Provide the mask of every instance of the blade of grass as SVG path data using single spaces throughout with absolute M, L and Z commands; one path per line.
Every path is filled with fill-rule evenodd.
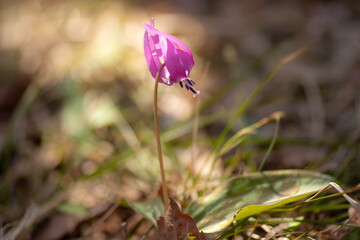
M 275 132 L 269 147 L 258 169 L 259 172 L 261 172 L 265 163 L 267 160 L 275 144 L 278 134 L 279 129 L 279 125 L 280 119 L 283 115 L 282 116 L 280 112 L 280 114 L 276 114 L 275 119 L 276 119 L 276 123 Z
M 344 191 L 338 184 L 334 182 L 330 182 L 330 183 L 317 193 L 306 201 L 307 202 L 313 199 L 317 196 L 322 192 L 326 190 L 329 186 L 331 186 L 339 192 L 349 203 L 359 214 L 360 212 L 360 206 L 358 202 L 354 200 L 345 193 L 344 192 Z M 360 187 L 360 185 L 356 186 L 359 187 Z
M 200 109 L 200 97 L 203 95 L 198 95 L 196 99 L 195 100 L 194 118 L 193 125 L 192 137 L 191 150 L 191 161 L 189 167 L 188 165 L 188 170 L 186 176 L 185 183 L 189 181 L 190 177 L 192 181 L 193 186 L 195 181 L 196 183 L 196 180 L 194 180 L 193 173 L 194 169 L 195 155 L 197 140 L 198 133 L 199 129 Z M 202 83 L 202 82 L 207 76 L 210 66 L 210 62 L 207 62 L 204 68 L 202 77 L 198 80 L 199 89 L 201 89 Z M 185 187 L 183 192 L 184 198 L 185 200 L 186 195 L 188 192 L 187 184 L 185 184 Z
M 290 138 L 278 137 L 277 140 L 277 144 L 288 145 L 299 145 L 317 147 L 327 147 L 330 149 L 334 148 L 339 145 L 339 146 L 349 148 L 360 148 L 360 144 L 348 142 L 344 142 L 336 141 L 325 139 L 319 139 L 301 138 L 303 139 L 295 138 Z M 245 143 L 249 143 L 251 144 L 255 143 L 260 144 L 270 144 L 272 140 L 273 139 L 259 137 L 257 136 L 251 136 L 246 139 Z
M 218 156 L 221 156 L 227 152 L 241 143 L 241 142 L 246 139 L 244 137 L 249 134 L 254 132 L 257 129 L 272 121 L 282 117 L 284 113 L 280 112 L 276 112 L 265 118 L 249 126 L 242 129 L 232 136 L 229 140 L 225 142 L 221 148 L 220 148 Z
M 191 132 L 194 126 L 193 119 L 189 120 L 187 120 L 169 128 L 163 131 L 162 135 L 161 133 L 161 138 L 164 143 L 173 140 L 186 134 Z M 198 127 L 200 128 L 210 124 L 214 122 L 223 117 L 222 113 L 217 112 L 217 113 L 205 115 L 201 116 L 198 123 Z
M 349 164 L 350 164 L 351 161 L 355 160 L 356 157 L 359 152 L 359 147 L 355 147 L 346 158 L 344 161 L 337 170 L 334 175 L 334 177 L 338 179 L 345 171 L 345 170 L 350 168 Z
M 280 60 L 273 70 L 268 74 L 266 76 L 260 83 L 247 99 L 240 107 L 233 117 L 230 120 L 222 132 L 220 136 L 215 144 L 215 150 L 219 150 L 218 149 L 223 142 L 227 134 L 230 130 L 234 124 L 237 119 L 243 114 L 253 100 L 266 85 L 278 72 L 278 71 L 282 69 L 282 67 L 296 58 L 311 48 L 314 44 L 318 42 L 318 40 L 313 40 L 313 41 L 309 43 L 297 50 Z
M 290 62 L 308 50 L 319 41 L 316 39 L 309 43 L 285 57 L 280 60 L 277 65 L 273 68 L 271 72 L 265 76 L 265 77 L 260 83 L 253 91 L 247 99 L 238 109 L 234 116 L 230 120 L 221 133 L 215 144 L 213 152 L 214 153 L 209 156 L 213 156 L 211 168 L 208 175 L 208 179 L 209 179 L 214 168 L 216 160 L 217 161 L 220 148 L 224 141 L 226 136 L 234 125 L 236 120 L 244 113 L 249 106 L 252 101 L 273 77 L 281 70 L 283 66 Z
M 196 145 L 199 127 L 200 103 L 200 99 L 201 95 L 199 95 L 195 100 L 195 107 L 194 114 L 195 116 L 193 126 L 192 138 L 191 155 L 191 160 L 190 169 L 193 169 L 194 167 L 195 155 Z M 207 62 L 205 67 L 204 68 L 203 74 L 201 78 L 199 79 L 198 84 L 201 90 L 202 82 L 207 76 L 210 66 L 210 62 Z

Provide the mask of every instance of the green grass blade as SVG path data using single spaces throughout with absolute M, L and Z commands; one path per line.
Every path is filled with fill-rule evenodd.
M 226 136 L 234 124 L 237 119 L 244 113 L 250 104 L 253 100 L 266 85 L 278 72 L 282 67 L 299 56 L 305 52 L 317 42 L 318 41 L 313 41 L 280 60 L 278 64 L 273 69 L 260 83 L 254 90 L 243 104 L 240 106 L 235 114 L 230 120 L 220 135 L 216 143 L 215 144 L 215 151 L 216 153 L 219 149 L 219 148 L 224 141 Z

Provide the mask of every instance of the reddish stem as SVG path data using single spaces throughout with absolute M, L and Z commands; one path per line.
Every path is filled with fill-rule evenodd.
M 162 151 L 160 138 L 158 120 L 158 106 L 157 108 L 158 85 L 160 77 L 160 74 L 165 65 L 166 64 L 162 64 L 157 73 L 155 82 L 154 93 L 154 119 L 155 131 L 157 146 L 158 156 L 160 168 L 161 175 L 162 187 L 163 196 L 165 207 L 165 212 L 166 212 L 169 206 L 168 201 L 168 194 L 167 190 L 165 174 L 162 156 Z

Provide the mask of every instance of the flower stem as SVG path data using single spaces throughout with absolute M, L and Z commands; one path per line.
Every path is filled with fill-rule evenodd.
M 160 74 L 165 65 L 166 64 L 162 64 L 157 73 L 155 82 L 154 91 L 154 119 L 155 131 L 157 146 L 158 156 L 160 168 L 161 175 L 162 187 L 163 196 L 165 207 L 165 213 L 167 210 L 169 205 L 168 202 L 168 194 L 167 190 L 165 174 L 162 156 L 162 151 L 160 138 L 158 120 L 158 109 L 157 104 L 158 88 L 158 84 L 160 76 Z

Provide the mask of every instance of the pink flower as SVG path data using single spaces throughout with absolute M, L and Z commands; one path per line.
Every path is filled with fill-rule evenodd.
M 175 83 L 179 83 L 181 87 L 185 86 L 187 90 L 193 91 L 195 97 L 199 92 L 194 87 L 195 83 L 189 76 L 191 70 L 194 65 L 193 55 L 187 46 L 182 42 L 173 36 L 169 34 L 161 32 L 154 28 L 154 20 L 152 17 L 151 21 L 151 25 L 144 23 L 142 25 L 145 30 L 144 39 L 144 52 L 147 64 L 152 75 L 155 78 L 160 67 L 164 62 L 165 66 L 161 72 L 159 82 L 170 86 Z

